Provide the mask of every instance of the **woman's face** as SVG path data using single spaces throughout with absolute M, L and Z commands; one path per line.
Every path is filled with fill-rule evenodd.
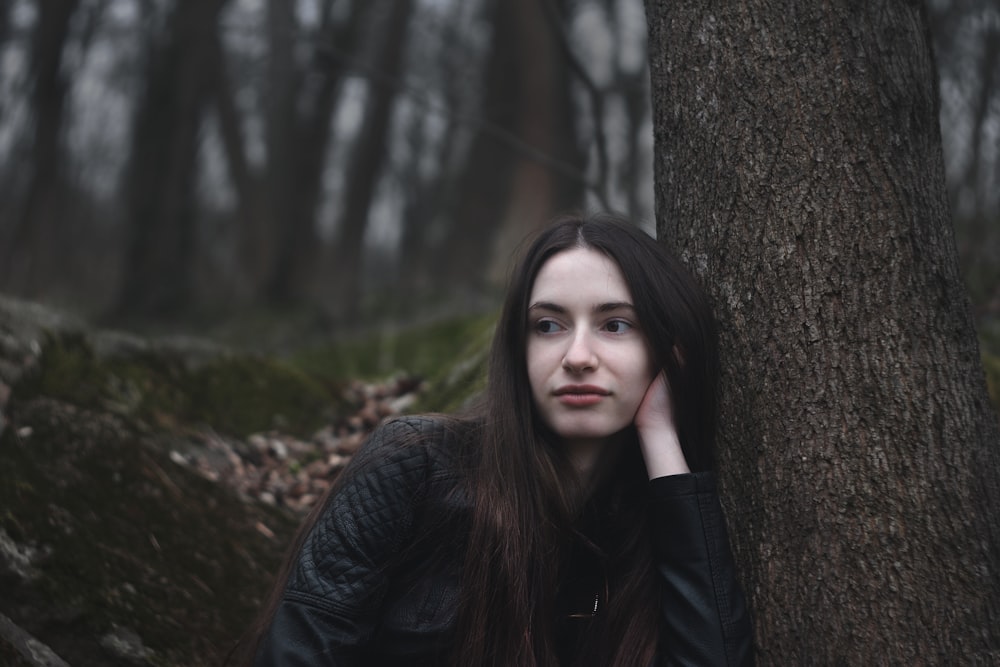
M 618 267 L 610 258 L 593 249 L 577 247 L 559 253 L 547 260 L 536 277 L 529 301 L 526 357 L 528 374 L 534 403 L 543 422 L 570 447 L 591 448 L 630 425 L 654 375 L 646 337 L 639 327 L 630 292 Z

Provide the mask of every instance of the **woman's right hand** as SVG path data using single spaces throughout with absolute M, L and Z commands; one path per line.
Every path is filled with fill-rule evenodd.
M 673 402 L 665 372 L 660 371 L 652 381 L 636 413 L 634 420 L 649 478 L 653 478 L 690 472 L 682 451 L 677 431 L 673 409 Z

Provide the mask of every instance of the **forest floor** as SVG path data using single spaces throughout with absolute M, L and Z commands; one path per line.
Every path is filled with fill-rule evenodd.
M 482 387 L 493 318 L 473 315 L 421 326 L 393 336 L 373 336 L 314 345 L 280 357 L 239 351 L 201 338 L 155 338 L 98 330 L 41 306 L 0 297 L 0 591 L 0 665 L 221 665 L 258 610 L 301 519 L 329 487 L 367 435 L 380 422 L 409 411 L 453 410 Z M 1000 329 L 980 338 L 993 402 L 1000 407 Z
M 485 316 L 425 327 L 402 343 L 374 339 L 302 350 L 297 358 L 282 359 L 236 351 L 198 339 L 157 340 L 95 329 L 36 305 L 0 298 L 0 591 L 0 665 L 220 665 L 255 615 L 301 519 L 329 486 L 372 428 L 402 411 L 452 408 L 481 387 L 484 353 L 493 321 Z M 411 369 L 375 373 L 404 358 Z M 460 364 L 443 364 L 442 357 L 458 359 Z

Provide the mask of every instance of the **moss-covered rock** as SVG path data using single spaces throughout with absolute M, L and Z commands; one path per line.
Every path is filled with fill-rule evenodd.
M 182 349 L 149 346 L 99 355 L 90 337 L 84 332 L 46 334 L 38 364 L 17 386 L 17 394 L 22 400 L 42 396 L 58 399 L 85 408 L 135 418 L 157 426 L 204 425 L 237 436 L 277 428 L 298 435 L 307 435 L 347 409 L 336 386 L 326 386 L 295 367 L 281 361 L 230 352 L 220 352 L 207 359 L 199 358 L 196 364 Z
M 254 616 L 299 518 L 240 498 L 230 488 L 207 480 L 181 461 L 204 444 L 205 429 L 238 437 L 271 429 L 303 437 L 354 408 L 342 398 L 341 385 L 351 380 L 402 374 L 425 377 L 430 388 L 417 407 L 421 410 L 448 410 L 461 405 L 482 386 L 493 317 L 470 316 L 399 332 L 318 347 L 286 360 L 235 352 L 204 341 L 146 339 L 122 333 L 96 331 L 46 310 L 0 301 L 0 389 L 4 390 L 0 448 L 0 612 L 74 666 L 115 664 L 166 665 L 218 664 Z M 22 660 L 10 644 L 0 640 L 0 664 Z
M 0 442 L 0 529 L 22 556 L 21 567 L 0 567 L 0 610 L 74 666 L 120 664 L 176 665 L 217 664 L 252 619 L 297 520 L 261 505 L 245 503 L 225 489 L 170 461 L 165 444 L 139 432 L 119 416 L 90 411 L 49 397 L 20 402 Z

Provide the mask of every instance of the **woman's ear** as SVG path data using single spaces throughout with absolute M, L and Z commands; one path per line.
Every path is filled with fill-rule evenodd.
M 683 367 L 685 363 L 684 355 L 678 343 L 673 345 L 673 354 L 676 361 L 679 367 Z

